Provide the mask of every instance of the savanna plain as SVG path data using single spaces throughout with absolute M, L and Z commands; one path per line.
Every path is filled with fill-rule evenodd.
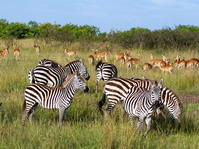
M 100 82 L 98 94 L 95 94 L 95 85 L 96 81 L 95 74 L 95 66 L 89 65 L 87 57 L 93 53 L 90 47 L 80 48 L 79 43 L 72 44 L 67 48 L 77 50 L 77 56 L 69 59 L 64 53 L 64 45 L 52 46 L 40 44 L 41 48 L 41 52 L 38 57 L 33 46 L 33 40 L 27 39 L 18 41 L 18 47 L 20 51 L 19 61 L 14 60 L 13 49 L 10 47 L 10 53 L 0 60 L 0 102 L 2 102 L 0 109 L 0 149 L 14 148 L 19 149 L 48 148 L 56 149 L 60 148 L 69 149 L 77 148 L 86 149 L 107 149 L 111 148 L 128 149 L 146 149 L 150 148 L 179 149 L 195 149 L 199 148 L 199 68 L 177 70 L 175 67 L 172 73 L 164 73 L 158 68 L 146 71 L 142 71 L 142 64 L 149 61 L 150 53 L 156 58 L 161 58 L 163 54 L 169 58 L 172 63 L 177 55 L 181 55 L 187 59 L 194 58 L 199 58 L 199 49 L 192 51 L 187 50 L 181 51 L 173 49 L 165 51 L 156 49 L 152 50 L 131 49 L 131 56 L 136 57 L 140 54 L 144 57 L 137 67 L 135 66 L 127 70 L 126 66 L 117 62 L 116 66 L 118 69 L 119 76 L 128 78 L 133 77 L 142 78 L 143 75 L 147 78 L 157 80 L 164 79 L 164 85 L 173 90 L 178 96 L 183 104 L 183 112 L 181 116 L 179 124 L 175 124 L 168 119 L 162 116 L 155 118 L 151 126 L 151 130 L 146 136 L 142 136 L 136 129 L 136 120 L 133 126 L 131 126 L 128 117 L 123 111 L 122 104 L 118 104 L 109 116 L 109 122 L 107 126 L 104 122 L 104 118 L 98 110 L 96 104 L 102 98 L 102 89 L 103 81 Z M 57 122 L 58 116 L 58 110 L 48 110 L 41 107 L 37 108 L 33 116 L 33 124 L 27 122 L 25 126 L 22 126 L 22 108 L 24 97 L 24 91 L 29 83 L 28 78 L 28 73 L 31 68 L 37 65 L 40 60 L 45 58 L 53 60 L 64 66 L 74 60 L 82 59 L 87 67 L 91 78 L 86 82 L 90 90 L 87 94 L 79 91 L 75 94 L 72 105 L 69 108 L 66 113 L 63 125 L 60 129 Z M 125 49 L 115 46 L 108 48 L 103 45 L 97 45 L 93 44 L 93 48 L 98 47 L 100 51 L 109 50 L 109 62 L 114 63 L 114 54 L 120 52 L 125 52 Z M 107 108 L 104 105 L 103 109 Z

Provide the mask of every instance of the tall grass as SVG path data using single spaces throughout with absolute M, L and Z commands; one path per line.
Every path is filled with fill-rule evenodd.
M 4 149 L 11 148 L 43 148 L 86 148 L 100 149 L 111 148 L 136 148 L 141 149 L 146 148 L 199 148 L 199 138 L 198 134 L 199 130 L 199 126 L 198 105 L 190 104 L 184 104 L 184 110 L 180 124 L 174 124 L 163 117 L 155 118 L 152 125 L 152 129 L 146 137 L 141 136 L 136 129 L 136 119 L 133 126 L 131 126 L 128 118 L 123 112 L 122 105 L 118 104 L 110 115 L 108 125 L 105 124 L 103 116 L 99 113 L 96 107 L 96 102 L 99 101 L 102 95 L 102 86 L 103 82 L 100 82 L 99 93 L 95 95 L 95 70 L 93 66 L 89 66 L 87 60 L 87 56 L 93 53 L 90 51 L 77 51 L 78 57 L 69 59 L 63 54 L 63 48 L 48 47 L 42 46 L 41 53 L 38 57 L 32 47 L 32 41 L 25 40 L 20 42 L 21 53 L 19 61 L 15 61 L 11 51 L 5 59 L 1 59 L 0 72 L 0 101 L 4 104 L 0 108 L 0 148 Z M 87 83 L 90 89 L 89 93 L 85 94 L 79 91 L 75 95 L 72 105 L 66 112 L 63 128 L 59 128 L 57 124 L 58 110 L 48 110 L 38 107 L 33 116 L 33 124 L 26 123 L 25 127 L 21 127 L 22 110 L 22 106 L 25 89 L 29 83 L 27 77 L 28 71 L 38 63 L 43 58 L 51 59 L 59 63 L 63 66 L 73 60 L 81 58 L 87 66 L 91 77 Z M 140 77 L 143 75 L 148 78 L 160 80 L 162 77 L 164 80 L 164 84 L 171 89 L 178 95 L 183 94 L 198 94 L 199 90 L 199 80 L 198 76 L 199 72 L 197 69 L 175 70 L 172 74 L 162 73 L 157 67 L 151 71 L 143 72 L 140 66 L 128 70 L 117 62 L 119 76 L 126 77 Z M 136 57 L 140 52 L 144 57 L 143 62 L 147 61 L 151 52 L 155 57 L 160 58 L 163 52 L 156 53 L 153 51 L 144 51 L 136 48 L 131 55 Z M 179 54 L 183 56 L 188 54 L 185 52 L 174 51 L 163 54 L 174 60 L 175 55 Z M 199 56 L 197 53 L 186 58 Z M 112 54 L 110 61 L 113 62 L 114 57 Z

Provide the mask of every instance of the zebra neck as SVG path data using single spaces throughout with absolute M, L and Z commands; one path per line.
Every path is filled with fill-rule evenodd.
M 70 99 L 71 98 L 74 96 L 76 90 L 77 90 L 74 85 L 75 84 L 69 83 L 68 85 L 63 88 L 63 90 L 67 95 Z

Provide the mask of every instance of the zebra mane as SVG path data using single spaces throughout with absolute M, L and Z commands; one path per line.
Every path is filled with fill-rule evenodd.
M 81 60 L 75 60 L 77 61 L 73 61 L 65 65 L 64 67 L 66 67 L 75 63 L 83 63 L 83 61 Z
M 70 76 L 66 78 L 61 87 L 62 88 L 66 87 L 73 79 L 75 76 L 76 74 L 77 76 L 77 72 L 75 72 L 75 73 L 70 75 Z

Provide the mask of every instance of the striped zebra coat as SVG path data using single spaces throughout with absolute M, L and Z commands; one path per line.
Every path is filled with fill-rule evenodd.
M 130 88 L 127 96 L 125 100 L 124 101 L 124 109 L 129 115 L 131 123 L 132 126 L 133 122 L 133 117 L 138 117 L 139 120 L 137 124 L 137 128 L 141 127 L 140 128 L 142 131 L 143 129 L 143 125 L 144 121 L 146 122 L 147 126 L 147 131 L 144 133 L 147 134 L 150 129 L 152 118 L 153 113 L 155 113 L 156 109 L 160 107 L 162 104 L 161 98 L 161 94 L 162 80 L 157 84 L 155 83 L 151 85 L 151 87 L 149 91 L 147 91 L 139 86 L 134 86 L 131 88 Z
M 112 111 L 115 106 L 119 101 L 122 101 L 127 98 L 126 97 L 128 93 L 128 90 L 133 86 L 139 86 L 149 91 L 150 87 L 152 83 L 157 82 L 153 80 L 134 78 L 129 79 L 123 78 L 113 78 L 106 82 L 106 83 L 104 86 L 104 91 L 102 99 L 100 100 L 98 104 L 100 112 L 102 112 L 102 107 L 104 104 L 106 100 L 106 96 L 108 98 L 109 102 L 106 110 L 108 113 Z M 171 119 L 178 120 L 182 112 L 183 107 L 181 102 L 177 96 L 172 90 L 168 88 L 163 86 L 161 89 L 161 95 L 162 103 L 168 108 L 169 112 L 169 116 Z M 160 111 L 158 108 L 157 112 L 160 113 Z M 163 107 L 160 108 L 163 109 Z
M 45 108 L 50 109 L 59 109 L 59 124 L 61 125 L 63 120 L 66 109 L 71 105 L 72 101 L 74 95 L 76 90 L 79 89 L 83 90 L 88 93 L 88 88 L 86 84 L 84 82 L 83 78 L 76 73 L 70 75 L 64 82 L 62 86 L 63 87 L 50 87 L 40 84 L 33 84 L 28 86 L 25 90 L 24 101 L 23 108 L 24 112 L 23 123 L 24 125 L 26 117 L 28 117 L 30 121 L 33 113 L 36 107 L 39 105 Z
M 60 86 L 61 86 L 64 80 L 70 75 L 77 71 L 77 72 L 87 80 L 91 77 L 90 76 L 85 65 L 83 64 L 82 60 L 77 60 L 79 61 L 74 61 L 70 63 L 63 67 L 59 67 L 55 68 L 41 65 L 35 67 L 31 70 L 30 77 L 29 76 L 30 83 L 41 84 L 43 84 L 51 87 Z
M 62 67 L 61 65 L 56 62 L 53 61 L 48 59 L 42 59 L 44 60 L 40 60 L 37 66 L 42 66 L 40 65 L 44 66 L 51 67 L 55 68 Z M 32 75 L 33 72 L 35 67 L 31 69 L 28 74 L 28 78 L 30 82 L 30 83 L 34 83 L 34 81 Z
M 105 82 L 114 77 L 117 77 L 118 76 L 118 72 L 116 66 L 112 64 L 100 61 L 99 61 L 97 65 L 96 66 L 96 71 L 95 69 L 96 73 L 96 95 L 98 92 L 98 88 L 99 82 L 100 80 L 104 80 L 104 82 Z

